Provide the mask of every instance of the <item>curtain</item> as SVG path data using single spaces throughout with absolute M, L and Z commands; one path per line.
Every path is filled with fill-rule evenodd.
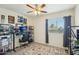
M 45 29 L 46 33 L 46 37 L 45 35 L 46 39 L 46 43 L 49 43 L 48 36 L 48 19 L 46 19 L 46 31 Z
M 69 47 L 70 40 L 71 36 L 71 32 L 69 28 L 67 27 L 71 26 L 71 16 L 65 16 L 64 19 L 64 41 L 63 39 L 64 42 L 63 43 L 64 47 Z

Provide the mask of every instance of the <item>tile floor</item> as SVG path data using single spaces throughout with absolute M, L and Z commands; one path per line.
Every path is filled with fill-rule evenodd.
M 5 55 L 67 55 L 67 54 L 64 49 L 51 46 L 47 46 L 43 44 L 37 43 L 30 43 L 32 44 L 27 44 L 29 45 L 24 47 L 18 48 L 17 47 L 16 52 L 12 52 L 14 51 L 10 52 L 9 52 Z

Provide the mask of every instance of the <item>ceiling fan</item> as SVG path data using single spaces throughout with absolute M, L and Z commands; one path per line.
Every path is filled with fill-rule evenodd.
M 32 13 L 33 12 L 37 15 L 41 13 L 47 13 L 47 11 L 42 10 L 46 5 L 44 4 L 40 5 L 38 4 L 34 4 L 34 6 L 32 6 L 28 4 L 25 5 L 32 9 L 32 11 L 28 11 L 27 13 Z

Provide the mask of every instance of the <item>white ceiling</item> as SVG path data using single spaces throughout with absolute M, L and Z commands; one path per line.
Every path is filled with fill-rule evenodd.
M 5 8 L 9 10 L 16 11 L 14 12 L 20 13 L 26 15 L 27 15 L 27 11 L 31 11 L 32 9 L 28 7 L 24 4 L 0 4 L 1 9 L 2 8 Z M 76 5 L 73 4 L 46 4 L 46 7 L 43 9 L 49 13 L 51 13 L 60 11 L 72 8 Z M 33 14 L 34 13 L 30 14 L 33 15 Z

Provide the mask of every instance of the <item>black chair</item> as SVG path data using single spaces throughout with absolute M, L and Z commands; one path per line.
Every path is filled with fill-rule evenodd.
M 20 46 L 23 46 L 28 45 L 29 41 L 29 33 L 28 32 L 24 32 L 22 35 L 21 33 L 22 37 L 20 40 L 19 38 Z

